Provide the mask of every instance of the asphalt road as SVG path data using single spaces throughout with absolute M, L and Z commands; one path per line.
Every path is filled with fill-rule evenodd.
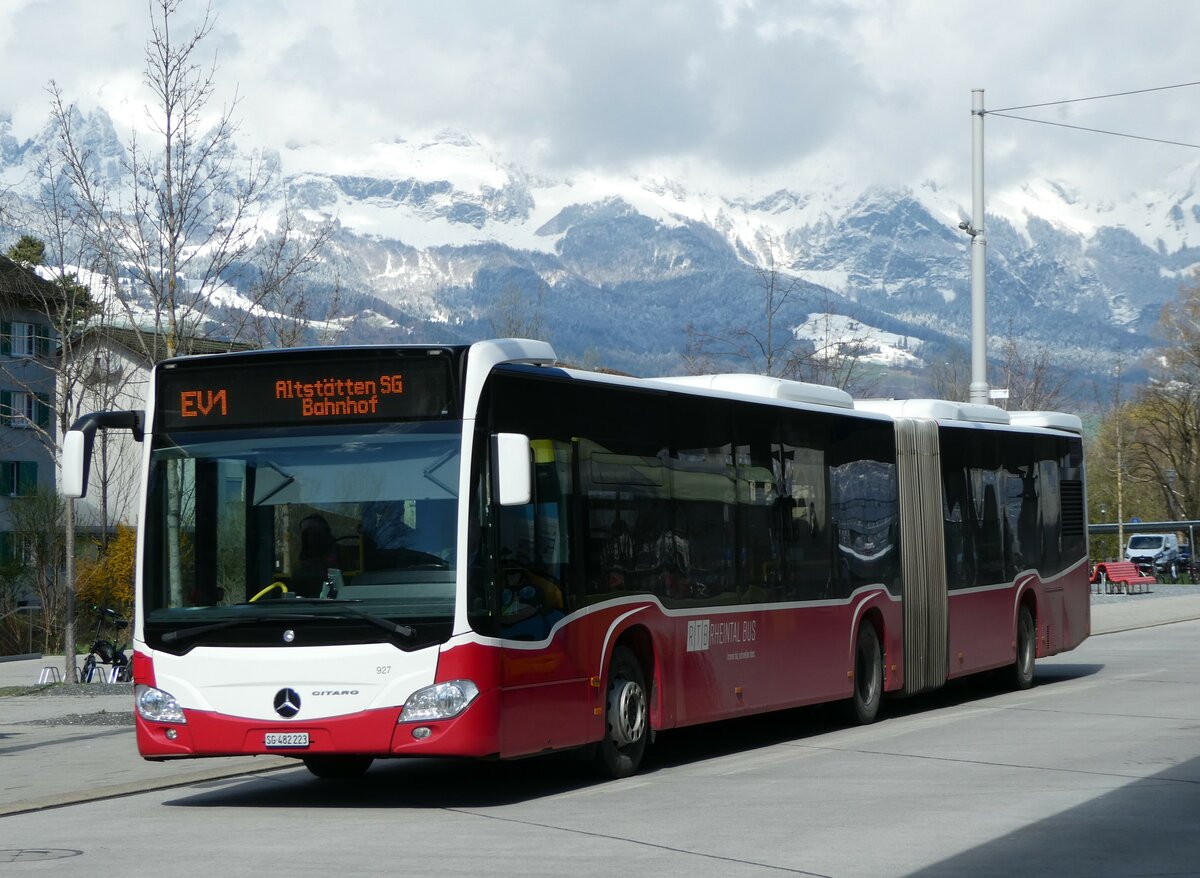
M 830 708 L 801 710 L 663 735 L 642 774 L 621 782 L 596 783 L 582 765 L 561 757 L 496 764 L 420 760 L 379 764 L 358 784 L 340 785 L 315 780 L 302 768 L 212 780 L 101 801 L 0 817 L 0 850 L 0 874 L 201 875 L 590 875 L 1059 876 L 1200 875 L 1200 702 L 1194 668 L 1200 664 L 1200 622 L 1184 622 L 1093 637 L 1075 652 L 1039 662 L 1035 687 L 1021 694 L 965 684 L 886 706 L 886 718 L 870 727 L 845 727 Z

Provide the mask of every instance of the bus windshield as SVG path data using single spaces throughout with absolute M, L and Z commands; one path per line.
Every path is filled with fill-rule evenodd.
M 156 436 L 149 471 L 142 601 L 146 642 L 175 653 L 200 645 L 278 645 L 279 622 L 286 619 L 294 637 L 309 645 L 396 639 L 404 648 L 436 642 L 448 636 L 453 617 L 461 422 L 441 420 L 344 428 L 325 427 L 183 432 Z

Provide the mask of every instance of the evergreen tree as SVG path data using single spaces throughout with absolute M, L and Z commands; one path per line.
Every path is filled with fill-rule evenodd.
M 43 241 L 29 234 L 25 234 L 20 237 L 16 243 L 6 253 L 8 258 L 27 267 L 39 266 L 45 264 L 45 245 Z

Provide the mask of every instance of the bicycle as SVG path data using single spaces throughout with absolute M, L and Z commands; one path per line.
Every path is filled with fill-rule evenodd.
M 129 658 L 125 653 L 126 644 L 119 644 L 102 636 L 106 621 L 116 633 L 128 627 L 127 621 L 119 617 L 116 611 L 107 607 L 95 607 L 97 621 L 95 636 L 81 669 L 79 679 L 81 683 L 91 683 L 95 677 L 98 664 L 105 664 L 111 666 L 108 676 L 108 682 L 132 682 L 132 666 Z

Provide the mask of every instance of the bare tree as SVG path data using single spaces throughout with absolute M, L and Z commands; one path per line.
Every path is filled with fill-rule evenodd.
M 1150 382 L 1139 389 L 1133 405 L 1128 408 L 1128 457 L 1130 475 L 1154 486 L 1170 518 L 1194 518 L 1200 515 L 1200 286 L 1181 289 L 1178 299 L 1164 307 L 1159 324 L 1160 344 Z
M 805 350 L 793 365 L 792 372 L 802 380 L 836 387 L 861 396 L 871 394 L 874 383 L 868 380 L 865 367 L 866 357 L 875 347 L 870 334 L 859 322 L 834 315 L 828 292 L 824 297 L 820 314 L 808 323 L 817 330 L 811 342 L 811 350 Z
M 315 341 L 322 344 L 332 344 L 345 328 L 341 323 L 341 291 L 335 277 L 333 294 L 322 303 L 313 296 L 308 283 L 318 272 L 321 254 L 328 244 L 334 229 L 333 220 L 307 224 L 286 204 L 275 229 L 262 239 L 252 255 L 252 277 L 247 298 L 252 304 L 235 326 L 231 337 L 241 336 L 243 324 L 247 327 L 250 337 L 260 347 L 289 348 Z
M 865 333 L 854 332 L 854 322 L 837 319 L 827 293 L 821 314 L 817 316 L 817 335 L 811 339 L 797 335 L 807 316 L 797 312 L 797 296 L 805 287 L 803 280 L 781 269 L 777 262 L 777 246 L 773 236 L 763 233 L 759 238 L 763 255 L 761 264 L 753 266 L 758 307 L 750 310 L 757 315 L 749 323 L 718 332 L 706 332 L 689 323 L 685 328 L 686 340 L 682 355 L 686 369 L 694 374 L 719 370 L 726 362 L 743 371 L 789 379 L 828 384 L 844 389 L 861 389 L 862 355 L 868 342 Z
M 1148 519 L 1165 517 L 1158 509 L 1164 504 L 1152 477 L 1138 462 L 1134 450 L 1134 435 L 1138 429 L 1138 407 L 1123 398 L 1126 367 L 1124 359 L 1118 356 L 1113 365 L 1111 387 L 1096 388 L 1100 421 L 1098 429 L 1089 442 L 1087 451 L 1089 520 L 1101 522 L 1115 519 L 1119 529 L 1114 543 L 1111 537 L 1095 537 L 1094 542 L 1101 557 L 1118 557 L 1124 544 L 1124 523 L 1135 515 Z
M 274 181 L 274 165 L 260 153 L 242 153 L 235 147 L 237 98 L 214 112 L 217 62 L 201 60 L 201 46 L 216 21 L 209 5 L 193 29 L 176 28 L 184 0 L 149 0 L 151 36 L 145 50 L 144 82 L 153 97 L 144 110 L 152 135 L 145 144 L 134 134 L 122 157 L 125 184 L 112 189 L 95 173 L 94 160 L 76 134 L 73 111 L 53 82 L 50 86 L 53 116 L 58 128 L 61 155 L 85 212 L 87 231 L 111 278 L 129 282 L 129 290 L 118 298 L 130 325 L 143 327 L 142 307 L 149 308 L 152 333 L 137 333 L 147 362 L 190 352 L 195 341 L 213 329 L 216 294 L 235 289 L 252 263 L 258 243 L 267 236 L 260 211 Z M 241 303 L 251 312 L 298 274 L 315 253 L 304 245 L 290 246 L 291 224 L 274 229 L 281 241 L 270 248 L 279 259 L 251 284 L 253 299 Z M 171 595 L 180 600 L 179 492 L 171 489 L 166 521 L 173 535 L 167 548 Z M 168 470 L 168 483 L 176 484 L 178 473 Z
M 1017 339 L 1011 320 L 1002 348 L 1001 371 L 1009 393 L 1008 404 L 1011 409 L 1021 411 L 1057 410 L 1066 403 L 1068 374 L 1053 362 L 1048 348 L 1043 345 L 1024 343 Z
M 64 535 L 70 531 L 66 527 L 64 503 L 54 490 L 40 489 L 32 494 L 14 499 L 12 507 L 13 526 L 23 575 L 42 606 L 44 635 L 43 651 L 51 652 L 56 645 L 58 624 L 63 620 L 63 645 L 66 655 L 74 656 L 73 616 L 68 612 L 68 604 L 74 601 L 74 589 L 64 582 L 66 545 Z M 68 662 L 69 680 L 74 679 L 72 663 Z
M 697 329 L 693 322 L 689 321 L 684 327 L 685 337 L 685 343 L 681 355 L 686 373 L 690 375 L 712 374 L 719 371 L 720 367 L 709 343 L 711 336 Z
M 776 266 L 773 241 L 769 236 L 764 239 L 764 264 L 752 267 L 756 280 L 755 289 L 761 293 L 759 317 L 749 324 L 714 333 L 703 332 L 690 323 L 687 327 L 688 341 L 684 356 L 689 364 L 731 362 L 744 371 L 776 377 L 796 378 L 797 368 L 804 359 L 804 354 L 789 326 L 784 323 L 784 307 L 802 285 L 799 279 L 783 272 Z
M 539 282 L 535 290 L 530 292 L 511 282 L 504 287 L 491 309 L 488 320 L 493 336 L 499 338 L 520 338 L 543 339 L 545 330 L 545 303 L 547 287 L 544 282 Z
M 310 268 L 330 234 L 326 225 L 301 234 L 290 210 L 274 228 L 266 227 L 260 210 L 275 181 L 275 165 L 260 152 L 240 152 L 235 143 L 237 98 L 213 113 L 217 66 L 200 58 L 201 46 L 216 21 L 209 6 L 198 24 L 180 38 L 176 26 L 183 0 L 150 0 L 151 37 L 146 48 L 144 81 L 154 100 L 144 109 L 153 137 L 145 144 L 134 134 L 122 160 L 126 185 L 113 190 L 95 176 L 93 158 L 77 137 L 72 108 L 51 82 L 52 109 L 63 156 L 87 214 L 90 233 L 111 265 L 108 273 L 128 280 L 129 291 L 119 299 L 131 324 L 145 324 L 139 305 L 149 309 L 153 326 L 144 351 L 149 362 L 190 351 L 193 342 L 219 328 L 214 305 L 218 293 L 243 285 L 241 304 L 251 313 L 273 297 L 277 299 Z M 244 320 L 222 328 L 234 336 L 244 328 Z
M 931 363 L 927 375 L 934 397 L 947 400 L 966 401 L 969 397 L 969 387 L 971 379 L 971 366 L 969 352 L 963 347 L 955 345 L 947 350 L 941 358 Z

